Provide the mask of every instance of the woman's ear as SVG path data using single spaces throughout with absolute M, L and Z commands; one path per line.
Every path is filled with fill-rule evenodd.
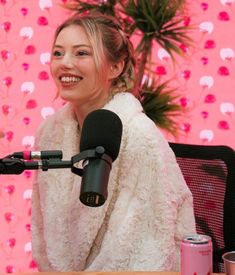
M 122 60 L 117 63 L 111 65 L 109 72 L 109 79 L 111 79 L 111 80 L 116 78 L 122 73 L 124 66 L 125 65 L 124 60 Z

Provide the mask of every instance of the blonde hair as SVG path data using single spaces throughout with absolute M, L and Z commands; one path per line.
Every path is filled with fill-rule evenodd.
M 111 89 L 111 93 L 114 94 L 118 92 L 126 91 L 130 91 L 134 88 L 135 74 L 135 67 L 134 50 L 132 44 L 125 34 L 116 20 L 111 16 L 106 15 L 99 13 L 89 13 L 91 14 L 81 15 L 76 14 L 65 21 L 58 27 L 55 33 L 54 41 L 55 41 L 59 33 L 65 28 L 72 25 L 78 25 L 83 27 L 87 34 L 89 40 L 92 46 L 96 67 L 99 72 L 101 77 L 104 76 L 103 71 L 106 65 L 104 60 L 106 60 L 112 64 L 115 64 L 123 60 L 124 60 L 124 67 L 120 75 L 112 81 Z

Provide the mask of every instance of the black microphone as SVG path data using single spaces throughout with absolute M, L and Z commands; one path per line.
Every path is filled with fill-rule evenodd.
M 108 193 L 107 189 L 110 171 L 112 167 L 112 162 L 115 161 L 119 153 L 122 134 L 122 123 L 119 117 L 115 113 L 105 109 L 99 109 L 88 114 L 84 121 L 81 134 L 80 145 L 80 152 L 91 149 L 96 150 L 96 157 L 86 158 L 83 162 L 83 172 L 81 184 L 80 201 L 87 206 L 96 207 L 103 205 L 107 198 Z

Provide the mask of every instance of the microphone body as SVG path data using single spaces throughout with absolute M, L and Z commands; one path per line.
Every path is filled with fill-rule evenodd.
M 85 160 L 83 164 L 83 174 L 81 183 L 80 200 L 85 205 L 93 207 L 103 205 L 107 198 L 108 193 L 107 191 L 107 187 L 109 179 L 110 171 L 112 166 L 111 163 L 111 159 L 107 160 L 102 158 L 94 158 L 89 160 Z
M 83 162 L 83 170 L 79 201 L 88 206 L 95 207 L 103 205 L 107 198 L 108 192 L 108 184 L 110 172 L 112 167 L 112 163 L 118 156 L 120 147 L 122 132 L 122 123 L 119 117 L 114 113 L 108 110 L 103 109 L 99 109 L 88 114 L 84 121 L 81 135 L 80 148 L 80 152 L 87 150 L 93 149 L 95 152 L 94 156 L 86 158 Z

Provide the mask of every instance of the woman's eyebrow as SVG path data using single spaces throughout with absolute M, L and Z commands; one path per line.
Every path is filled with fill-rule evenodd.
M 91 48 L 91 46 L 86 44 L 78 44 L 71 46 L 74 48 L 84 47 Z M 58 48 L 64 48 L 62 45 L 56 44 L 52 47 L 55 48 L 55 47 Z

